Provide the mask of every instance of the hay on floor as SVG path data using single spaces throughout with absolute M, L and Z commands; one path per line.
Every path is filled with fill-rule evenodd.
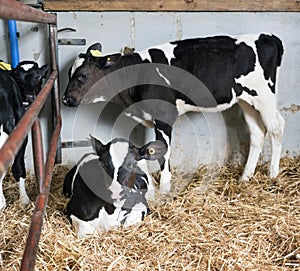
M 250 182 L 237 184 L 237 180 L 241 173 L 242 167 L 227 166 L 222 168 L 218 176 L 207 182 L 203 191 L 203 184 L 207 172 L 202 167 L 196 175 L 191 177 L 176 175 L 173 182 L 177 189 L 168 196 L 161 197 L 155 202 L 151 203 L 152 212 L 142 224 L 123 229 L 112 230 L 88 239 L 77 238 L 64 214 L 64 209 L 67 201 L 61 194 L 63 178 L 68 169 L 66 166 L 57 166 L 55 172 L 36 263 L 36 270 L 207 270 L 300 270 L 300 157 L 297 158 L 282 159 L 280 176 L 274 180 L 267 178 L 267 165 L 260 165 L 255 176 Z M 3 183 L 8 206 L 0 215 L 0 270 L 19 270 L 22 255 L 26 240 L 34 204 L 25 209 L 19 209 L 17 186 L 9 175 Z M 32 201 L 37 196 L 33 178 L 29 182 L 28 191 Z

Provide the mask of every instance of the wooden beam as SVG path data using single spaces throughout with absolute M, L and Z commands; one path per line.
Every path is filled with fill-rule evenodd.
M 261 12 L 272 11 L 300 11 L 300 0 L 239 0 L 235 1 L 231 0 L 44 0 L 44 9 L 50 11 L 188 11 L 192 12 L 201 11 L 240 11 L 244 12 L 251 11 L 257 11 Z

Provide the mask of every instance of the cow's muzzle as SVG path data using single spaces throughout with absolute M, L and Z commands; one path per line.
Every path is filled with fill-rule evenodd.
M 78 106 L 80 102 L 75 98 L 71 96 L 67 96 L 65 94 L 62 98 L 62 100 L 63 104 L 69 107 L 74 107 Z

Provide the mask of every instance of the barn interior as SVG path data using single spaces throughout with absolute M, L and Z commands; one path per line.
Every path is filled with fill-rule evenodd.
M 118 115 L 119 109 L 114 106 L 101 103 L 70 108 L 60 104 L 59 108 L 62 119 L 62 124 L 50 192 L 37 252 L 29 269 L 23 269 L 24 253 L 37 195 L 34 160 L 31 138 L 26 153 L 26 167 L 28 171 L 28 193 L 32 202 L 27 208 L 19 208 L 17 186 L 9 172 L 2 184 L 8 205 L 0 214 L 1 227 L 0 269 L 7 270 L 40 270 L 264 270 L 298 270 L 300 266 L 300 236 L 299 167 L 300 143 L 299 118 L 300 98 L 297 73 L 300 67 L 299 5 L 297 1 L 205 1 L 149 1 L 140 3 L 135 1 L 63 1 L 47 0 L 41 1 L 27 0 L 21 2 L 34 8 L 57 16 L 56 50 L 59 79 L 59 97 L 63 94 L 68 82 L 68 71 L 78 54 L 86 51 L 89 45 L 99 41 L 102 45 L 104 54 L 119 52 L 125 47 L 133 48 L 137 51 L 158 44 L 186 38 L 211 36 L 225 34 L 234 36 L 249 33 L 274 33 L 283 40 L 284 54 L 278 81 L 278 108 L 286 121 L 279 178 L 271 179 L 267 176 L 270 146 L 265 147 L 254 177 L 247 183 L 237 184 L 249 149 L 249 133 L 238 105 L 220 114 L 189 113 L 178 118 L 174 127 L 171 162 L 174 175 L 172 182 L 172 191 L 166 195 L 158 194 L 156 200 L 151 203 L 151 213 L 142 224 L 125 229 L 115 229 L 87 239 L 77 237 L 65 215 L 66 200 L 62 194 L 62 184 L 66 172 L 85 153 L 91 150 L 87 138 L 90 133 L 106 141 L 116 137 L 129 137 L 138 145 L 153 138 L 153 130 L 145 128 L 123 114 Z M 33 60 L 42 65 L 51 61 L 49 38 L 49 24 L 16 20 L 20 60 Z M 44 161 L 51 146 L 51 136 L 56 108 L 49 97 L 39 114 L 44 150 Z M 2 19 L 0 12 L 0 59 L 11 62 L 11 55 L 7 19 Z M 158 165 L 153 162 L 150 166 L 155 174 Z

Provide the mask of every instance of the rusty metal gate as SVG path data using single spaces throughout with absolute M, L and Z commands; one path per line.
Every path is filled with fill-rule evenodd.
M 48 79 L 40 93 L 19 122 L 3 146 L 0 150 L 0 174 L 4 173 L 10 165 L 14 157 L 18 152 L 31 128 L 32 138 L 33 154 L 35 174 L 39 191 L 36 201 L 28 236 L 21 264 L 20 270 L 25 271 L 34 269 L 38 246 L 50 189 L 53 169 L 57 152 L 61 127 L 60 102 L 58 83 L 57 54 L 57 20 L 56 15 L 37 10 L 14 0 L 0 0 L 0 18 L 31 22 L 45 23 L 49 25 L 49 35 L 51 62 L 51 73 Z M 41 127 L 39 117 L 39 113 L 47 100 L 50 93 L 52 93 L 53 115 L 53 131 L 48 152 L 46 156 L 46 161 L 44 164 L 44 158 Z

